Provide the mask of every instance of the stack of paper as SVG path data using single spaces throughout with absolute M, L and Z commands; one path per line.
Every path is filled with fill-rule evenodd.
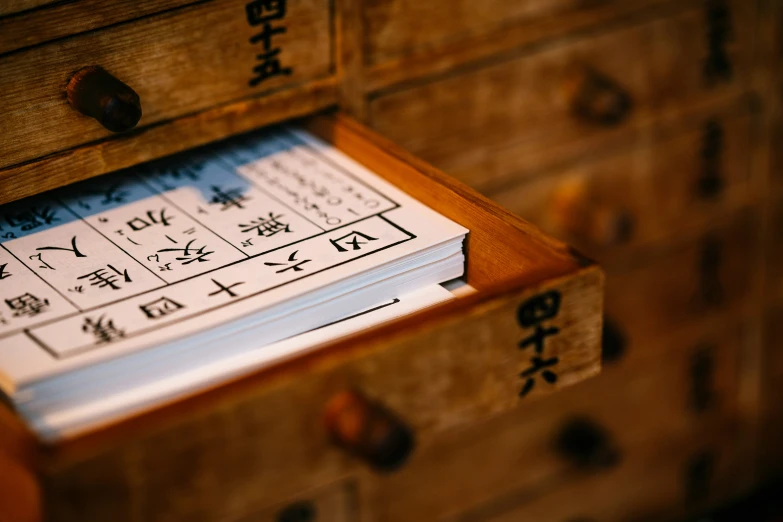
M 253 370 L 354 331 L 449 299 L 452 295 L 437 284 L 460 277 L 465 267 L 462 246 L 467 230 L 427 208 L 324 143 L 299 130 L 283 128 L 144 168 L 109 175 L 0 207 L 0 386 L 27 421 L 45 437 L 56 438 Z

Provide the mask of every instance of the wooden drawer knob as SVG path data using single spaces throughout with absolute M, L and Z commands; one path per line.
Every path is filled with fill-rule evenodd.
M 623 331 L 617 323 L 608 317 L 604 318 L 602 333 L 602 362 L 609 364 L 616 362 L 623 357 L 627 349 L 627 340 Z
M 563 183 L 556 191 L 552 203 L 552 219 L 556 234 L 565 234 L 568 238 L 587 245 L 605 247 L 619 246 L 628 243 L 633 236 L 635 225 L 635 218 L 630 211 L 619 205 L 605 203 L 593 200 L 589 193 L 589 188 L 584 180 Z
M 572 71 L 565 85 L 565 89 L 572 112 L 579 119 L 590 124 L 603 127 L 610 127 L 618 125 L 627 119 L 632 109 L 633 105 L 630 94 L 614 80 L 589 67 L 578 67 Z
M 113 132 L 123 132 L 134 128 L 142 116 L 141 105 L 139 95 L 127 85 L 116 78 L 99 66 L 90 66 L 76 72 L 67 85 L 66 92 L 68 100 L 72 107 L 81 113 L 96 119 L 107 129 Z
M 381 404 L 371 401 L 357 391 L 346 391 L 334 395 L 328 402 L 325 408 L 325 422 L 327 430 L 335 443 L 379 471 L 392 471 L 400 467 L 407 459 L 415 446 L 413 433 L 400 419 Z
M 615 466 L 620 461 L 620 453 L 615 447 L 608 432 L 601 426 L 589 419 L 583 418 L 575 418 L 566 422 L 560 430 L 556 438 L 556 447 L 561 456 L 579 468 L 588 469 L 603 469 Z

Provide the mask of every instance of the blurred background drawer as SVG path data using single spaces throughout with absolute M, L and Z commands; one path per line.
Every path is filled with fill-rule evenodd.
M 679 238 L 657 252 L 643 253 L 635 265 L 623 268 L 610 266 L 610 274 L 607 280 L 606 316 L 620 328 L 631 343 L 653 338 L 710 315 L 726 312 L 740 314 L 744 306 L 753 298 L 759 298 L 755 278 L 755 267 L 760 256 L 760 241 L 756 214 L 750 210 L 716 219 L 714 225 L 707 230 L 690 237 Z
M 467 38 L 484 36 L 511 26 L 556 23 L 565 16 L 576 14 L 588 20 L 595 11 L 619 10 L 630 7 L 635 8 L 664 3 L 666 0 L 605 0 L 598 2 L 586 2 L 578 0 L 520 0 L 513 2 L 502 0 L 485 0 L 481 2 L 433 0 L 425 2 L 414 0 L 381 0 L 364 3 L 365 35 L 367 62 L 374 64 L 399 56 L 433 48 Z
M 726 1 L 728 19 L 716 29 L 714 17 L 710 18 L 711 3 L 698 3 L 670 17 L 650 20 L 589 38 L 577 39 L 533 53 L 497 60 L 448 77 L 393 92 L 379 94 L 369 102 L 370 124 L 383 134 L 456 177 L 481 190 L 504 177 L 524 175 L 530 155 L 587 138 L 586 143 L 614 131 L 617 135 L 632 125 L 646 123 L 662 114 L 680 111 L 689 105 L 702 104 L 744 88 L 752 54 L 752 21 L 755 15 L 755 2 Z M 716 43 L 707 36 L 717 29 L 725 33 Z
M 443 522 L 615 522 L 666 520 L 688 513 L 698 512 L 711 502 L 719 501 L 736 493 L 738 483 L 737 475 L 743 468 L 745 456 L 736 446 L 738 425 L 732 418 L 695 424 L 689 432 L 670 437 L 662 437 L 624 452 L 623 462 L 615 469 L 602 474 L 574 480 L 535 498 L 525 493 L 510 494 L 484 506 L 450 518 Z
M 515 492 L 524 497 L 531 497 L 555 490 L 574 477 L 603 476 L 638 452 L 662 440 L 688 440 L 708 423 L 735 416 L 738 410 L 739 359 L 743 349 L 743 326 L 736 321 L 721 328 L 718 335 L 704 332 L 661 343 L 660 357 L 644 364 L 615 366 L 604 370 L 601 375 L 539 403 L 533 403 L 518 411 L 463 430 L 454 431 L 423 444 L 404 469 L 393 475 L 374 479 L 371 501 L 379 521 L 418 520 L 440 520 Z M 708 370 L 694 372 L 694 365 L 708 366 Z M 660 460 L 669 460 L 666 454 L 659 454 Z
M 138 0 L 131 2 L 120 0 L 81 0 L 77 2 L 62 2 L 54 0 L 6 0 L 0 4 L 0 55 L 61 37 L 72 35 L 193 3 L 198 0 Z
M 750 162 L 751 114 L 744 102 L 739 106 L 713 112 L 707 116 L 660 138 L 643 136 L 620 152 L 576 164 L 491 194 L 492 199 L 555 236 L 575 245 L 587 254 L 603 261 L 624 249 L 669 239 L 694 226 L 704 226 L 716 213 L 751 201 L 754 188 L 751 183 Z
M 70 106 L 65 94 L 66 86 L 74 73 L 87 66 L 100 66 L 139 94 L 143 114 L 138 129 L 144 128 L 208 108 L 331 75 L 333 63 L 330 2 L 326 0 L 302 0 L 279 4 L 283 10 L 246 10 L 246 0 L 217 0 L 182 8 L 28 49 L 0 57 L 0 90 L 3 94 L 3 117 L 0 121 L 0 168 L 108 137 L 112 134 L 94 120 L 79 113 Z

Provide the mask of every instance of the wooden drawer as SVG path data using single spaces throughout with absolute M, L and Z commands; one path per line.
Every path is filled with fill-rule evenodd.
M 600 363 L 599 343 L 602 308 L 602 273 L 596 266 L 497 206 L 348 119 L 321 118 L 311 122 L 309 128 L 365 166 L 470 230 L 467 249 L 467 281 L 477 292 L 396 322 L 375 328 L 207 392 L 44 448 L 5 410 L 0 407 L 0 460 L 8 461 L 9 488 L 0 488 L 0 512 L 19 506 L 4 500 L 40 496 L 49 520 L 233 520 L 265 513 L 283 499 L 293 499 L 346 478 L 364 476 L 375 452 L 403 460 L 409 444 L 384 444 L 399 439 L 341 439 L 349 454 L 334 445 L 324 426 L 325 405 L 353 390 L 365 399 L 368 409 L 399 420 L 394 425 L 408 427 L 392 433 L 412 433 L 416 444 L 425 447 L 438 436 L 506 411 L 597 374 Z M 540 339 L 540 355 L 549 365 L 543 378 L 540 368 L 522 379 L 521 374 L 531 369 L 537 352 L 519 345 L 527 339 Z
M 607 321 L 616 326 L 629 346 L 651 346 L 644 340 L 657 338 L 663 333 L 671 332 L 689 323 L 729 313 L 738 315 L 751 300 L 759 297 L 755 267 L 759 260 L 758 216 L 748 210 L 717 220 L 713 228 L 693 237 L 680 238 L 657 253 L 646 254 L 635 266 L 611 268 L 607 283 L 606 309 Z
M 490 195 L 498 203 L 537 225 L 547 232 L 576 246 L 592 257 L 602 260 L 608 259 L 619 250 L 665 240 L 694 226 L 703 225 L 718 211 L 749 202 L 753 193 L 750 166 L 751 115 L 743 103 L 743 107 L 714 112 L 685 128 L 657 140 L 640 139 L 621 153 L 584 162 Z
M 754 3 L 737 0 L 724 2 L 700 2 L 667 18 L 650 20 L 589 38 L 577 39 L 552 46 L 534 54 L 523 54 L 472 68 L 452 76 L 378 95 L 370 103 L 370 123 L 381 133 L 474 187 L 483 188 L 505 177 L 529 174 L 531 155 L 547 153 L 558 157 L 564 148 L 581 139 L 581 151 L 593 150 L 600 138 L 622 138 L 630 127 L 644 124 L 664 114 L 672 114 L 694 104 L 702 104 L 743 88 L 752 55 L 752 21 L 755 15 Z M 725 19 L 731 27 L 730 34 L 720 21 Z
M 372 502 L 378 521 L 412 521 L 443 520 L 512 493 L 529 498 L 560 487 L 572 477 L 596 477 L 616 473 L 615 468 L 660 439 L 687 438 L 705 424 L 736 413 L 738 406 L 739 357 L 742 350 L 742 327 L 734 322 L 716 332 L 715 343 L 711 347 L 700 346 L 693 337 L 676 340 L 663 347 L 661 357 L 643 364 L 606 368 L 600 376 L 542 401 L 467 429 L 446 434 L 423 445 L 407 466 L 395 475 L 378 478 L 372 489 Z M 706 378 L 693 375 L 694 361 L 707 360 L 711 370 Z
M 741 486 L 737 478 L 746 464 L 743 454 L 736 447 L 740 427 L 736 419 L 695 425 L 690 432 L 674 437 L 660 438 L 626 452 L 620 466 L 606 473 L 576 480 L 564 484 L 532 500 L 525 493 L 509 494 L 486 505 L 456 516 L 447 518 L 444 522 L 556 522 L 582 521 L 599 522 L 625 522 L 631 520 L 669 520 L 703 511 L 712 502 L 723 502 L 740 491 Z
M 37 44 L 138 18 L 193 3 L 195 0 L 137 0 L 133 2 L 124 2 L 120 0 L 84 0 L 64 4 L 55 0 L 5 0 L 0 6 L 0 55 Z
M 0 123 L 0 168 L 109 137 L 111 133 L 94 120 L 75 111 L 66 99 L 65 88 L 74 73 L 88 66 L 99 65 L 139 94 L 143 114 L 138 126 L 140 130 L 179 117 L 253 96 L 290 87 L 331 75 L 333 63 L 330 2 L 326 0 L 299 0 L 287 2 L 287 11 L 263 11 L 251 16 L 244 0 L 219 0 L 186 7 L 64 39 L 0 57 L 0 90 L 3 102 Z M 268 24 L 260 23 L 265 16 L 272 18 Z
M 512 26 L 522 26 L 528 29 L 568 17 L 580 17 L 588 20 L 597 14 L 611 9 L 617 11 L 628 7 L 639 8 L 650 5 L 661 4 L 664 0 L 637 0 L 621 2 L 614 0 L 597 3 L 587 3 L 576 0 L 522 0 L 511 3 L 500 0 L 491 0 L 477 3 L 464 0 L 447 2 L 440 0 L 425 2 L 413 0 L 382 0 L 363 3 L 363 15 L 365 22 L 365 45 L 368 63 L 375 64 L 403 55 L 419 52 L 469 38 L 478 38 Z

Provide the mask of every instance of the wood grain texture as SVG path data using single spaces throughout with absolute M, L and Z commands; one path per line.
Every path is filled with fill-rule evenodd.
M 630 249 L 666 242 L 683 231 L 694 227 L 705 228 L 718 215 L 747 205 L 755 200 L 756 188 L 750 168 L 752 119 L 748 106 L 723 107 L 679 127 L 675 133 L 662 136 L 642 135 L 618 152 L 572 164 L 489 194 L 493 200 L 556 237 L 576 246 L 590 256 L 603 261 Z
M 542 401 L 465 429 L 448 432 L 421 447 L 404 469 L 394 475 L 374 478 L 371 501 L 379 521 L 415 520 L 448 520 L 453 516 L 486 504 L 494 504 L 508 495 L 532 499 L 560 489 L 570 478 L 611 475 L 615 469 L 581 469 L 563 457 L 554 444 L 558 434 L 573 418 L 589 419 L 608 433 L 609 443 L 621 451 L 621 464 L 638 452 L 649 456 L 658 439 L 686 438 L 706 423 L 737 414 L 738 361 L 741 353 L 742 326 L 736 322 L 720 329 L 712 349 L 714 375 L 710 385 L 715 401 L 705 410 L 697 413 L 689 407 L 692 391 L 691 368 L 694 355 L 700 351 L 699 341 L 711 335 L 703 331 L 699 336 L 659 339 L 668 343 L 661 351 L 660 357 L 642 364 L 606 368 L 601 375 Z M 575 510 L 584 501 L 575 496 L 566 506 Z M 570 520 L 566 517 L 546 520 Z
M 231 102 L 329 76 L 333 67 L 330 4 L 329 0 L 295 0 L 288 3 L 287 18 L 274 26 L 285 26 L 287 33 L 274 35 L 272 47 L 281 47 L 280 59 L 283 67 L 292 67 L 293 74 L 273 77 L 255 87 L 248 85 L 258 61 L 256 55 L 263 53 L 263 44 L 251 44 L 249 39 L 261 31 L 261 27 L 251 27 L 245 19 L 245 0 L 217 0 L 150 17 L 0 57 L 0 90 L 3 94 L 3 117 L 0 121 L 0 168 L 108 137 L 110 133 L 95 121 L 74 111 L 65 99 L 64 88 L 72 74 L 85 66 L 99 65 L 135 90 L 140 95 L 143 113 L 139 129 Z
M 0 169 L 0 204 L 19 199 L 84 179 L 142 163 L 281 121 L 314 113 L 337 104 L 338 90 L 336 82 L 333 77 L 280 91 L 275 93 L 209 109 L 201 113 L 172 120 L 93 145 L 85 146 L 16 167 Z
M 672 17 L 651 20 L 586 39 L 555 46 L 529 56 L 506 57 L 495 62 L 423 84 L 386 93 L 373 98 L 370 107 L 370 121 L 374 128 L 412 152 L 475 187 L 504 177 L 521 176 L 527 166 L 527 158 L 551 147 L 580 140 L 582 144 L 594 146 L 602 137 L 627 131 L 669 112 L 744 87 L 752 54 L 752 25 L 755 15 L 753 3 L 736 1 L 731 3 L 734 20 L 734 38 L 728 49 L 735 71 L 734 82 L 712 88 L 705 84 L 703 59 L 707 53 L 705 18 L 702 8 L 691 9 Z M 572 101 L 564 89 L 573 71 L 584 66 L 592 67 L 628 92 L 634 105 L 627 121 L 620 125 L 604 127 L 582 121 L 572 114 Z M 640 60 L 639 56 L 655 57 L 654 61 Z
M 52 40 L 127 21 L 159 12 L 193 3 L 198 0 L 138 0 L 134 2 L 127 2 L 115 0 L 80 0 L 82 1 L 64 3 L 58 2 L 51 6 L 22 13 L 12 17 L 0 18 L 0 55 Z
M 631 446 L 624 454 L 625 458 L 619 467 L 605 473 L 576 477 L 534 497 L 523 491 L 514 492 L 492 502 L 446 519 L 446 522 L 553 522 L 591 520 L 606 522 L 624 522 L 630 520 L 683 520 L 701 513 L 716 503 L 720 504 L 740 491 L 737 485 L 737 474 L 743 470 L 745 455 L 734 446 L 742 423 L 736 417 L 708 422 L 696 423 L 686 432 L 667 437 L 660 437 L 643 445 Z
M 741 314 L 742 307 L 760 298 L 760 289 L 754 277 L 753 267 L 758 263 L 760 254 L 760 240 L 758 230 L 758 214 L 742 210 L 739 214 L 725 217 L 706 231 L 697 233 L 694 237 L 680 237 L 654 253 L 650 251 L 625 267 L 608 265 L 607 269 L 612 275 L 607 281 L 606 314 L 621 326 L 629 340 L 653 339 L 662 332 L 670 332 L 705 317 L 726 312 Z
M 564 294 L 559 324 L 564 329 L 546 348 L 561 357 L 558 386 L 540 386 L 535 395 L 545 395 L 595 373 L 598 364 L 596 347 L 600 318 L 598 309 L 589 314 L 584 307 L 593 307 L 601 290 L 595 286 L 597 271 L 577 277 L 487 302 L 453 314 L 442 310 L 436 321 L 414 327 L 402 320 L 384 331 L 366 332 L 352 340 L 362 351 L 311 363 L 305 371 L 277 379 L 258 380 L 240 392 L 235 389 L 215 403 L 179 404 L 180 413 L 148 430 L 129 430 L 129 424 L 117 427 L 126 433 L 103 450 L 87 458 L 61 460 L 47 475 L 45 482 L 52 520 L 66 520 L 93 496 L 96 481 L 102 485 L 104 501 L 92 503 L 81 520 L 105 520 L 113 508 L 127 514 L 130 520 L 214 520 L 239 518 L 361 469 L 361 465 L 332 446 L 320 422 L 323 405 L 332 393 L 353 386 L 387 405 L 414 428 L 418 444 L 427 445 L 432 438 L 490 415 L 520 406 L 518 370 L 524 367 L 517 346 L 521 332 L 514 318 L 520 302 L 545 288 L 559 288 Z
M 56 2 L 58 0 L 6 0 L 0 4 L 0 16 L 3 16 L 28 10 L 48 4 Z
M 364 3 L 363 15 L 368 30 L 365 37 L 366 61 L 371 71 L 370 91 L 409 79 L 444 71 L 449 68 L 558 35 L 610 23 L 615 19 L 643 12 L 649 17 L 649 8 L 666 4 L 666 0 L 646 0 L 590 2 L 575 0 L 523 0 L 511 3 L 494 0 L 479 3 L 462 0 L 447 2 L 437 0 L 424 3 L 411 0 L 382 0 Z

